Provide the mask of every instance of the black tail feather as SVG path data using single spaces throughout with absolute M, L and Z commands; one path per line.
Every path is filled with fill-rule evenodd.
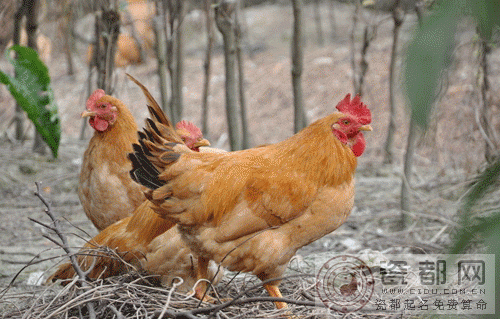
M 157 134 L 161 136 L 161 133 L 156 124 L 154 121 L 148 118 L 146 120 L 147 124 L 149 124 L 149 125 Z
M 158 171 L 150 162 L 144 155 L 136 151 L 136 153 L 129 153 L 129 159 L 131 160 L 133 168 L 130 172 L 131 178 L 136 182 L 153 190 L 165 185 L 165 182 L 160 180 L 158 177 L 159 173 Z M 138 146 L 136 143 L 134 146 Z
M 146 126 L 143 130 L 138 132 L 139 144 L 133 144 L 134 152 L 129 154 L 129 158 L 132 163 L 132 169 L 130 173 L 131 178 L 138 183 L 154 190 L 161 187 L 168 182 L 160 180 L 158 176 L 165 166 L 173 162 L 181 156 L 173 150 L 173 147 L 178 144 L 183 144 L 183 141 L 168 118 L 148 90 L 139 82 L 127 73 L 128 77 L 140 87 L 146 97 L 150 118 L 146 119 Z

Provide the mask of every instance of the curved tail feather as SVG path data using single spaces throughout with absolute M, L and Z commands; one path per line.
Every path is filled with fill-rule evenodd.
M 131 160 L 133 167 L 130 173 L 131 178 L 138 183 L 152 189 L 156 189 L 166 184 L 157 177 L 160 173 L 158 167 L 164 166 L 164 161 L 174 161 L 181 155 L 172 152 L 165 156 L 164 152 L 169 148 L 179 144 L 184 145 L 183 141 L 168 118 L 145 86 L 129 74 L 126 75 L 141 88 L 147 100 L 150 118 L 146 119 L 146 126 L 142 132 L 138 132 L 139 138 L 139 144 L 133 144 L 134 152 L 129 154 L 129 159 Z

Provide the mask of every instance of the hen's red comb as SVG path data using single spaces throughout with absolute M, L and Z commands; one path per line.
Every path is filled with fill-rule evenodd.
M 345 98 L 341 101 L 340 101 L 336 107 L 342 113 L 350 115 L 354 117 L 363 125 L 369 124 L 371 121 L 371 113 L 364 103 L 362 103 L 359 95 L 356 95 L 354 99 L 350 100 L 350 94 L 347 94 Z
M 101 89 L 96 89 L 87 100 L 86 102 L 86 106 L 87 110 L 91 110 L 95 105 L 97 101 L 105 95 L 105 91 Z
M 202 133 L 200 129 L 195 125 L 191 122 L 183 120 L 176 124 L 176 129 L 183 129 L 187 131 L 193 136 L 197 137 L 198 136 L 202 136 Z

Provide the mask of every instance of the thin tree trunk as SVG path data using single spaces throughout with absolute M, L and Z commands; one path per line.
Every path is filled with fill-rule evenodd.
M 168 81 L 167 69 L 166 46 L 165 24 L 164 13 L 166 9 L 164 2 L 157 1 L 155 2 L 156 8 L 156 16 L 153 22 L 154 31 L 156 40 L 155 43 L 155 47 L 157 59 L 157 70 L 159 78 L 160 100 L 162 109 L 168 116 L 172 121 L 173 117 L 172 110 L 169 106 Z
M 120 18 L 118 12 L 114 10 L 105 10 L 97 14 L 96 19 L 96 43 L 95 45 L 97 57 L 97 63 L 96 63 L 98 75 L 97 83 L 97 87 L 103 89 L 108 94 L 113 94 L 112 80 L 112 76 L 114 68 L 114 60 L 119 32 L 120 24 Z
M 292 63 L 291 73 L 294 98 L 294 132 L 296 133 L 306 126 L 307 126 L 307 122 L 303 104 L 303 100 L 301 80 L 303 68 L 303 55 L 302 46 L 303 42 L 302 33 L 302 0 L 292 0 L 294 22 L 293 23 L 293 34 L 291 47 Z
M 237 102 L 236 57 L 236 42 L 233 22 L 235 7 L 235 3 L 222 0 L 215 9 L 215 17 L 217 26 L 223 37 L 225 62 L 225 72 L 226 80 L 225 85 L 226 111 L 231 151 L 240 150 L 242 146 L 241 139 L 241 130 L 239 106 Z
M 410 210 L 410 196 L 414 154 L 415 153 L 417 136 L 418 136 L 418 127 L 412 116 L 410 121 L 408 137 L 407 142 L 407 146 L 404 163 L 404 172 L 402 180 L 401 199 L 401 216 L 399 222 L 397 226 L 399 230 L 403 230 L 408 226 L 409 222 L 409 217 L 408 213 Z
M 408 213 L 411 208 L 410 194 L 414 157 L 418 132 L 418 126 L 414 119 L 413 112 L 410 119 L 408 136 L 407 141 L 407 145 L 404 162 L 404 171 L 402 179 L 401 200 L 400 204 L 401 206 L 401 213 L 399 221 L 397 225 L 397 230 L 403 230 L 409 225 L 410 221 Z M 415 8 L 419 25 L 421 25 L 422 21 L 421 3 L 416 2 Z
M 404 20 L 404 12 L 400 6 L 400 0 L 396 0 L 395 6 L 392 12 L 394 24 L 393 35 L 393 42 L 391 50 L 391 57 L 389 73 L 389 116 L 390 116 L 386 141 L 384 147 L 384 163 L 389 164 L 393 163 L 393 142 L 396 125 L 395 116 L 396 118 L 396 100 L 395 93 L 396 85 L 395 81 L 396 73 L 396 68 L 397 52 L 399 40 L 399 35 L 401 26 Z
M 209 137 L 208 114 L 208 110 L 209 106 L 208 99 L 210 86 L 211 70 L 211 65 L 212 49 L 214 40 L 213 23 L 214 16 L 213 15 L 213 11 L 211 7 L 212 0 L 205 0 L 205 7 L 206 25 L 207 45 L 203 67 L 204 69 L 204 80 L 202 96 L 202 131 L 205 137 Z
M 491 52 L 491 48 L 484 39 L 480 38 L 480 46 L 479 50 L 480 58 L 480 75 L 479 82 L 481 98 L 480 101 L 481 106 L 480 107 L 481 111 L 480 120 L 478 124 L 484 133 L 485 147 L 485 158 L 488 163 L 493 163 L 498 155 L 496 132 L 490 122 L 489 113 L 490 106 L 488 97 L 490 93 L 490 86 L 488 78 L 489 71 L 487 58 L 489 53 Z
M 184 59 L 183 50 L 183 20 L 185 13 L 186 6 L 182 0 L 177 0 L 176 9 L 177 11 L 176 16 L 177 20 L 177 24 L 175 42 L 175 72 L 173 76 L 175 79 L 175 84 L 174 88 L 175 92 L 174 96 L 176 97 L 173 107 L 174 113 L 174 117 L 175 123 L 182 119 L 183 99 L 183 63 Z
M 330 26 L 331 38 L 332 42 L 335 42 L 336 34 L 336 30 L 335 13 L 335 9 L 334 0 L 329 0 L 329 18 Z
M 22 20 L 25 14 L 24 0 L 23 3 L 19 3 L 17 10 L 14 15 L 13 43 L 15 46 L 20 44 Z M 15 136 L 16 140 L 22 140 L 24 133 L 24 112 L 17 102 L 16 104 L 15 109 Z M 19 75 L 15 72 L 14 76 L 16 77 Z
M 92 58 L 87 68 L 86 92 L 85 96 L 90 96 L 91 92 L 92 82 L 92 69 L 94 65 L 92 61 L 95 61 L 95 57 L 92 57 Z M 88 119 L 86 118 L 82 118 L 81 121 L 81 126 L 80 131 L 79 140 L 83 141 L 85 138 L 85 132 L 88 125 L 88 123 L 87 125 Z M 94 51 L 93 55 L 94 53 L 95 55 L 95 49 Z
M 374 39 L 376 32 L 376 25 L 370 26 L 366 25 L 364 30 L 363 37 L 363 44 L 361 50 L 360 70 L 359 71 L 358 85 L 357 94 L 362 96 L 363 94 L 364 82 L 369 65 L 367 57 L 368 50 L 372 40 Z
M 236 48 L 236 52 L 238 68 L 238 83 L 240 103 L 240 113 L 242 128 L 242 148 L 245 149 L 249 148 L 250 141 L 249 140 L 249 135 L 247 119 L 246 112 L 246 104 L 244 82 L 245 82 L 244 69 L 244 61 L 243 61 L 241 44 L 242 36 L 242 30 L 240 22 L 241 9 L 238 4 L 235 17 Z
M 177 87 L 176 82 L 177 78 L 175 76 L 176 72 L 176 68 L 174 64 L 176 51 L 175 48 L 174 35 L 176 31 L 177 14 L 177 10 L 174 5 L 174 1 L 180 1 L 178 0 L 163 0 L 164 12 L 164 19 L 166 22 L 164 25 L 164 30 L 166 46 L 166 59 L 167 67 L 169 75 L 170 83 L 170 93 L 169 106 L 171 117 L 172 122 L 175 123 L 179 121 L 177 117 L 176 107 L 177 103 Z
M 73 11 L 68 2 L 65 3 L 64 10 L 65 12 L 61 22 L 59 24 L 60 32 L 63 37 L 63 49 L 65 54 L 67 65 L 67 75 L 74 75 L 74 67 L 72 55 L 73 49 L 73 38 L 71 30 L 73 29 Z
M 350 43 L 351 59 L 352 79 L 353 87 L 356 94 L 360 94 L 360 89 L 357 66 L 356 63 L 356 55 L 355 36 L 359 18 L 359 16 L 361 9 L 361 5 L 360 0 L 355 0 L 355 10 L 353 14 L 353 21 L 350 34 Z
M 317 42 L 319 46 L 323 46 L 324 45 L 324 41 L 322 25 L 321 12 L 321 0 L 314 0 L 314 14 L 316 26 L 317 38 Z
M 38 52 L 37 48 L 36 39 L 37 35 L 36 34 L 38 26 L 37 21 L 37 14 L 38 0 L 25 0 L 23 5 L 27 7 L 25 12 L 26 16 L 27 46 Z M 36 129 L 34 131 L 34 141 L 32 149 L 34 153 L 42 155 L 46 155 L 46 146 L 41 135 L 40 135 Z

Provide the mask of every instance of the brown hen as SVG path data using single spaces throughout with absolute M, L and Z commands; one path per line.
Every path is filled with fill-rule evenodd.
M 125 273 L 130 269 L 129 265 L 153 275 L 159 276 L 163 284 L 169 285 L 174 277 L 181 277 L 185 283 L 180 287 L 184 290 L 191 288 L 197 279 L 197 259 L 193 257 L 190 250 L 181 239 L 180 234 L 172 222 L 159 217 L 151 208 L 152 204 L 144 199 L 131 215 L 108 226 L 86 244 L 79 253 L 78 261 L 82 268 L 88 272 L 88 277 L 93 279 L 100 278 L 105 278 Z M 183 121 L 179 123 L 174 131 L 170 122 L 146 88 L 131 76 L 130 78 L 140 86 L 146 96 L 151 117 L 156 122 L 155 126 L 165 139 L 165 142 L 172 142 L 179 143 L 178 152 L 189 152 L 189 149 L 198 150 L 202 146 L 209 146 L 208 141 L 204 139 L 199 129 L 192 123 Z M 127 110 L 119 100 L 106 96 L 100 97 L 94 93 L 87 104 L 90 112 L 95 112 L 91 118 L 91 126 L 107 128 L 103 132 L 118 134 L 109 127 L 117 124 L 120 115 L 129 114 L 123 111 L 117 114 L 117 119 L 108 124 L 99 122 L 102 118 L 106 119 L 110 117 L 100 115 L 99 109 L 108 109 Z M 49 278 L 48 282 L 73 278 L 76 274 L 71 263 L 65 263 Z M 223 272 L 212 262 L 207 279 L 213 279 L 216 283 L 221 277 Z M 115 157 L 122 159 L 126 154 L 116 149 Z M 120 178 L 126 179 L 131 177 L 127 171 L 127 177 L 120 173 Z M 101 197 L 101 201 L 112 200 L 108 197 Z M 101 159 L 101 163 L 108 165 L 112 164 Z M 99 215 L 106 216 L 107 212 L 105 211 Z M 100 138 L 104 138 L 99 133 L 95 133 Z M 113 103 L 110 107 L 107 103 Z
M 206 278 L 208 261 L 213 260 L 233 271 L 250 272 L 267 283 L 263 285 L 272 297 L 281 297 L 277 278 L 281 277 L 289 261 L 298 249 L 337 229 L 348 217 L 354 204 L 354 175 L 358 156 L 362 155 L 366 144 L 362 131 L 370 131 L 371 113 L 358 96 L 351 101 L 349 95 L 337 105 L 338 111 L 313 123 L 295 135 L 279 143 L 251 149 L 221 154 L 211 154 L 191 152 L 178 152 L 176 143 L 166 143 L 152 122 L 140 139 L 131 158 L 133 165 L 132 175 L 136 181 L 150 188 L 145 196 L 154 204 L 152 208 L 161 216 L 176 223 L 186 243 L 198 257 L 198 278 Z M 198 297 L 204 294 L 202 285 L 197 291 Z M 287 307 L 283 302 L 276 302 L 278 308 Z

